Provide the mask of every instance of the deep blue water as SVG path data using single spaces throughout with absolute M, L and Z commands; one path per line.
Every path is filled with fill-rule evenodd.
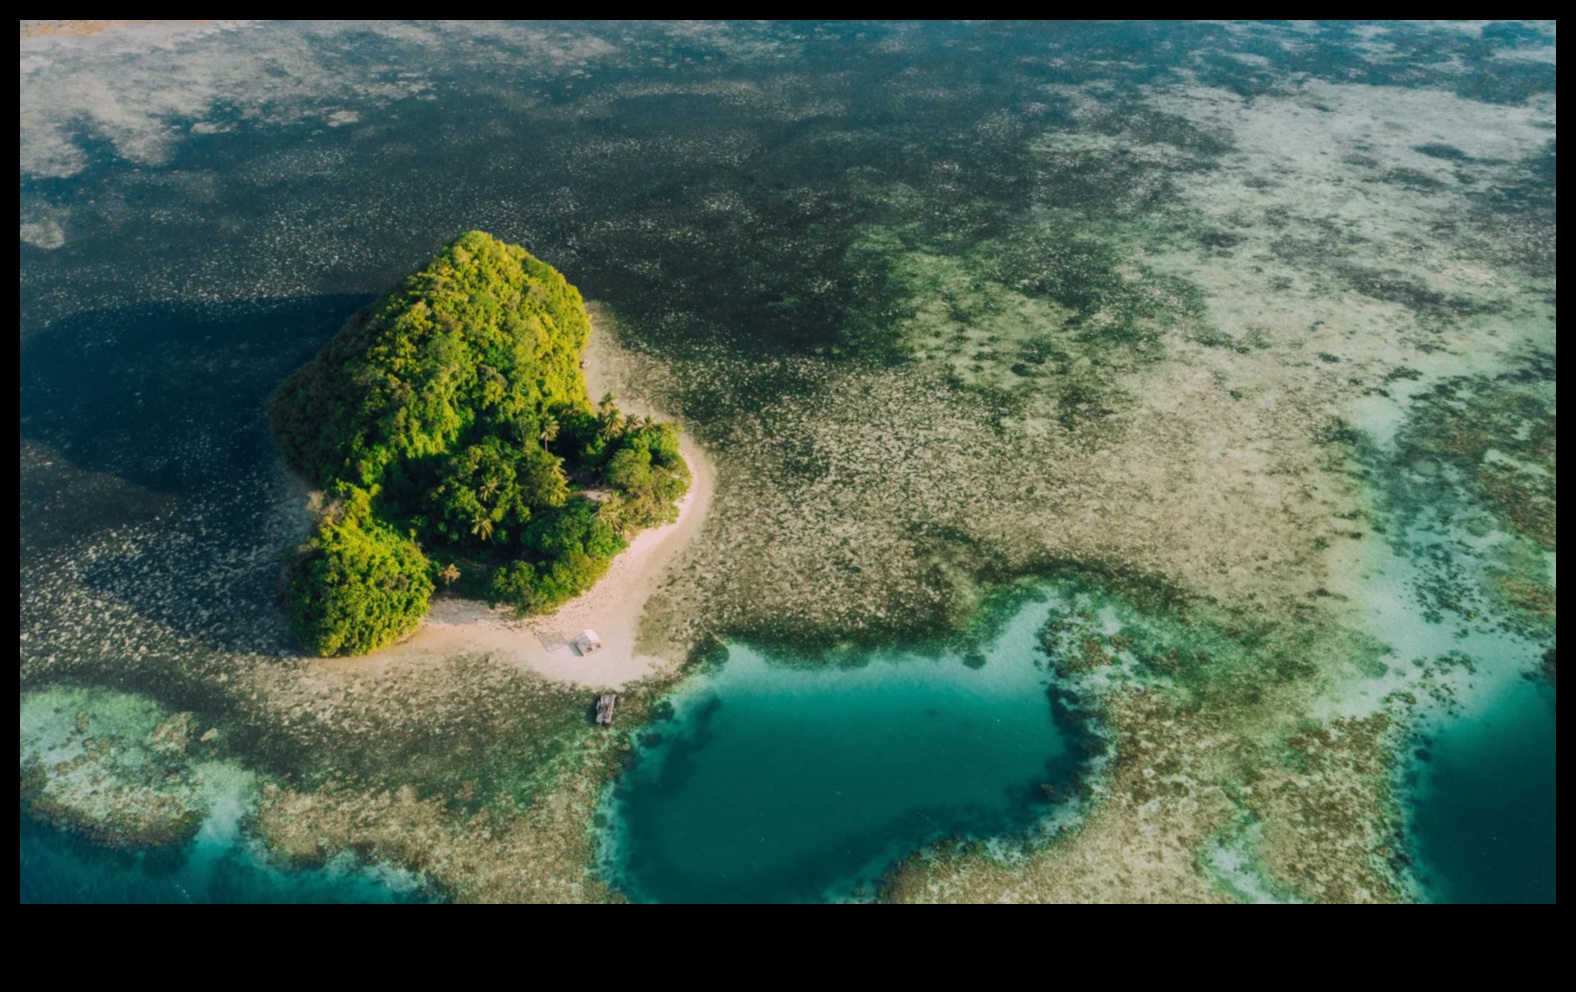
M 1481 714 L 1456 720 L 1435 735 L 1417 767 L 1420 780 L 1413 812 L 1415 844 L 1431 896 L 1437 901 L 1459 903 L 1554 903 L 1556 895 L 1555 848 L 1555 689 L 1551 685 L 1523 680 L 1512 685 Z

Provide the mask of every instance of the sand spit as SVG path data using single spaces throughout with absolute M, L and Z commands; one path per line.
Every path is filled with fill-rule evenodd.
M 510 608 L 495 609 L 480 601 L 438 595 L 421 627 L 408 639 L 367 657 L 324 661 L 325 666 L 378 671 L 409 661 L 440 661 L 457 656 L 483 654 L 527 669 L 549 679 L 597 688 L 618 688 L 651 675 L 678 659 L 643 653 L 636 644 L 640 619 L 668 564 L 702 527 L 709 509 L 715 482 L 713 463 L 692 439 L 681 440 L 681 452 L 692 472 L 691 490 L 679 501 L 678 521 L 642 532 L 614 560 L 607 574 L 589 591 L 544 617 L 519 618 Z M 594 399 L 611 390 L 629 415 L 660 415 L 641 397 L 623 388 L 627 367 L 615 344 L 596 332 L 586 350 L 588 391 Z M 572 642 L 585 628 L 597 631 L 604 649 L 583 657 Z M 606 313 L 593 306 L 593 319 L 604 328 L 611 322 Z

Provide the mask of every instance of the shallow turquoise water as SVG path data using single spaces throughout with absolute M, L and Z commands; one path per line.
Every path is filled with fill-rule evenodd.
M 1511 685 L 1482 712 L 1449 722 L 1434 737 L 1417 766 L 1419 781 L 1413 812 L 1413 830 L 1421 867 L 1434 901 L 1469 903 L 1551 903 L 1555 901 L 1555 687 L 1524 680 Z
M 1509 632 L 1425 619 L 1416 588 L 1423 582 L 1414 566 L 1397 560 L 1391 565 L 1392 576 L 1372 580 L 1367 598 L 1374 630 L 1398 650 L 1397 658 L 1428 658 L 1453 653 L 1470 660 L 1476 670 L 1461 681 L 1457 707 L 1447 713 L 1427 709 L 1419 718 L 1419 732 L 1426 736 L 1407 770 L 1411 785 L 1402 792 L 1412 827 L 1412 849 L 1429 900 L 1447 902 L 1553 902 L 1555 897 L 1555 687 L 1523 676 L 1536 670 L 1543 646 Z
M 128 854 L 97 847 L 70 834 L 35 822 L 24 813 L 20 817 L 20 903 L 378 903 L 427 901 L 425 894 L 402 875 L 363 868 L 352 863 L 313 870 L 286 870 L 260 860 L 252 846 L 240 841 L 228 830 L 220 837 L 203 835 L 176 851 Z
M 1081 761 L 1083 737 L 1075 721 L 1053 707 L 1046 675 L 1035 666 L 1034 638 L 1049 606 L 1034 602 L 1021 610 L 974 668 L 959 657 L 877 653 L 859 667 L 789 667 L 748 646 L 734 645 L 720 670 L 697 679 L 675 699 L 675 716 L 643 744 L 612 802 L 613 826 L 608 841 L 609 872 L 626 894 L 639 901 L 809 901 L 870 895 L 884 869 L 917 846 L 945 835 L 984 837 L 1025 831 L 1047 810 L 1043 783 L 1065 792 Z

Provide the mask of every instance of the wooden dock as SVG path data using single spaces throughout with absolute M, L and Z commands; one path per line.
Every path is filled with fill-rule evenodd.
M 616 694 L 608 693 L 600 696 L 597 701 L 596 708 L 596 724 L 601 725 L 611 725 L 617 700 Z

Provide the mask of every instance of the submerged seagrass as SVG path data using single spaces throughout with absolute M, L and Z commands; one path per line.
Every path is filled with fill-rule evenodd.
M 438 580 L 532 613 L 551 609 L 593 585 L 633 531 L 672 519 L 689 479 L 673 424 L 622 416 L 609 395 L 592 411 L 578 362 L 591 328 L 581 296 L 553 267 L 480 231 L 471 231 L 443 249 L 430 264 L 348 322 L 315 359 L 288 378 L 269 403 L 269 423 L 285 461 L 330 495 L 314 534 L 288 565 L 287 611 L 293 632 L 307 648 L 322 655 L 366 653 L 409 633 L 423 616 Z

